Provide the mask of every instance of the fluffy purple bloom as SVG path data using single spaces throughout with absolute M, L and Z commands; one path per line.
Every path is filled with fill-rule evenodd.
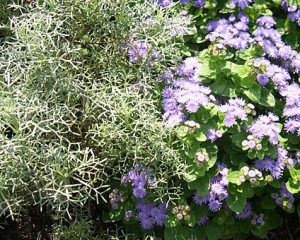
M 238 49 L 244 49 L 248 47 L 248 45 L 252 40 L 249 33 L 247 32 L 248 28 L 248 21 L 249 21 L 248 17 L 240 13 L 237 17 L 233 16 L 229 16 L 229 20 L 225 19 L 221 19 L 217 21 L 212 21 L 207 24 L 207 29 L 210 33 L 205 37 L 212 42 L 217 42 L 223 46 L 227 46 L 232 47 Z
M 160 6 L 165 7 L 169 6 L 171 4 L 171 0 L 159 0 L 158 3 Z
M 193 199 L 195 203 L 200 205 L 207 204 L 210 210 L 213 211 L 218 211 L 223 206 L 224 202 L 224 201 L 228 196 L 227 185 L 228 187 L 228 181 L 226 178 L 228 174 L 228 168 L 223 164 L 217 163 L 218 166 L 220 171 L 218 175 L 214 177 L 212 177 L 210 181 L 211 181 L 209 192 L 208 194 L 204 196 L 194 195 Z
M 128 52 L 129 60 L 132 63 L 137 63 L 139 62 L 146 57 L 150 49 L 151 44 L 140 41 L 133 41 L 133 42 L 129 44 Z
M 209 129 L 207 133 L 206 134 L 207 139 L 211 141 L 212 142 L 213 142 L 218 138 L 222 137 L 222 132 L 218 130 L 217 131 L 213 129 Z
M 261 26 L 263 26 L 267 28 L 269 28 L 273 27 L 276 23 L 274 19 L 272 18 L 274 17 L 268 16 L 263 16 L 259 18 L 256 21 L 257 24 Z
M 145 197 L 147 193 L 145 188 L 141 186 L 138 186 L 134 188 L 133 191 L 133 195 L 137 198 L 143 198 Z
M 202 106 L 206 106 L 210 101 L 209 95 L 211 91 L 208 87 L 201 85 L 199 81 L 199 70 L 202 64 L 194 57 L 190 57 L 185 59 L 182 65 L 176 68 L 171 68 L 165 73 L 158 78 L 162 80 L 166 77 L 165 81 L 166 85 L 163 91 L 163 107 L 164 113 L 163 117 L 166 121 L 169 126 L 173 126 L 178 124 L 186 120 L 185 116 L 184 111 L 185 110 L 191 113 L 197 112 L 198 109 Z M 173 79 L 169 79 L 171 75 Z
M 209 219 L 209 217 L 205 215 L 205 216 L 202 217 L 197 220 L 199 221 L 195 222 L 200 226 L 206 225 L 205 224 Z
M 188 4 L 191 0 L 180 0 L 180 2 L 184 5 Z
M 207 0 L 194 0 L 194 2 L 193 6 L 199 8 L 204 8 L 206 1 Z
M 158 226 L 163 226 L 165 221 L 168 210 L 165 204 L 151 203 L 146 203 L 143 198 L 137 202 L 136 206 L 136 210 L 138 211 L 137 215 L 137 219 L 139 220 L 141 224 L 143 229 L 150 229 L 157 225 Z
M 236 124 L 236 119 L 245 120 L 246 120 L 247 116 L 246 112 L 244 108 L 245 102 L 243 99 L 235 98 L 237 99 L 230 99 L 228 103 L 224 105 L 220 106 L 220 111 L 226 113 L 226 115 L 224 121 L 225 125 L 228 127 L 230 127 Z
M 268 116 L 264 115 L 260 115 L 257 120 L 255 120 L 252 124 L 247 130 L 249 132 L 255 137 L 259 139 L 261 139 L 264 137 L 269 137 L 269 142 L 273 145 L 277 145 L 278 143 L 278 135 L 281 131 L 277 123 L 278 119 L 279 120 L 277 116 L 276 116 L 269 112 Z
M 264 157 L 264 159 L 262 160 L 255 160 L 254 167 L 261 171 L 269 171 L 273 177 L 273 178 L 278 179 L 282 177 L 284 168 L 284 163 L 283 165 L 282 160 L 279 161 L 271 158 L 269 157 Z
M 121 183 L 125 185 L 129 183 L 129 182 L 132 184 L 133 188 L 133 195 L 137 198 L 143 198 L 147 195 L 146 188 L 147 186 L 150 187 L 154 185 L 154 181 L 152 177 L 152 173 L 145 167 L 141 164 L 136 164 L 134 168 L 128 172 L 128 174 L 124 176 L 122 176 L 121 181 Z
M 247 6 L 248 8 L 249 3 L 251 3 L 254 1 L 252 0 L 231 0 L 231 4 L 238 5 L 238 7 L 240 7 L 242 9 L 246 8 Z
M 269 78 L 267 74 L 258 74 L 257 76 L 257 80 L 260 85 L 264 86 L 268 84 L 269 80 Z

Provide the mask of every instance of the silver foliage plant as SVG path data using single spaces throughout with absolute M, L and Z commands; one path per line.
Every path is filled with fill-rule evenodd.
M 10 18 L 9 25 L 11 32 L 3 41 L 0 50 L 0 142 L 0 215 L 13 217 L 31 205 L 53 209 L 63 215 L 72 217 L 71 209 L 82 206 L 91 200 L 105 201 L 105 195 L 110 189 L 110 182 L 117 180 L 137 162 L 141 162 L 151 167 L 157 177 L 157 187 L 153 197 L 157 199 L 167 197 L 171 200 L 178 197 L 179 192 L 168 180 L 175 175 L 180 175 L 184 166 L 180 165 L 180 156 L 173 148 L 173 133 L 163 125 L 160 117 L 161 113 L 156 81 L 157 76 L 168 66 L 177 64 L 180 60 L 179 48 L 181 40 L 181 32 L 187 28 L 187 19 L 183 20 L 183 16 L 171 9 L 164 9 L 157 5 L 146 1 L 138 4 L 132 0 L 96 1 L 68 0 L 64 1 L 52 0 L 50 1 L 33 1 L 29 4 L 11 7 L 19 7 L 21 14 Z M 129 63 L 127 53 L 127 44 L 136 40 L 146 42 L 160 56 L 153 61 L 149 56 L 138 63 Z M 180 30 L 174 37 L 174 26 Z

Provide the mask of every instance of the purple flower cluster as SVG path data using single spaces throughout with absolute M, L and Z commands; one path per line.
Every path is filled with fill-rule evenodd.
M 129 62 L 133 63 L 137 63 L 142 61 L 142 60 L 146 58 L 149 53 L 151 49 L 151 45 L 148 43 L 140 41 L 134 41 L 132 42 L 127 44 L 128 48 L 127 53 L 129 58 Z
M 225 165 L 221 164 L 218 164 L 220 170 L 218 175 L 212 178 L 211 177 L 210 189 L 209 187 L 209 192 L 208 194 L 204 196 L 200 196 L 196 194 L 193 198 L 194 202 L 199 205 L 208 204 L 209 209 L 214 212 L 220 210 L 220 209 L 223 205 L 224 201 L 228 196 L 227 188 L 228 184 L 228 180 L 226 178 L 228 174 L 228 169 Z
M 125 202 L 125 198 L 123 196 L 122 191 L 121 193 L 118 189 L 114 189 L 109 195 L 110 202 L 112 209 L 116 210 L 119 209 L 119 205 L 120 203 L 124 203 Z
M 247 130 L 249 132 L 255 137 L 259 139 L 261 139 L 264 137 L 269 137 L 269 142 L 273 145 L 277 145 L 278 143 L 278 134 L 279 134 L 281 130 L 276 122 L 280 119 L 278 117 L 271 113 L 269 113 L 268 116 L 264 115 L 260 115 L 252 124 Z
M 300 24 L 300 8 L 297 6 L 290 6 L 289 7 L 288 2 L 287 0 L 283 0 L 281 3 L 281 5 L 283 8 L 284 9 L 288 12 L 288 18 L 292 20 L 293 21 L 295 21 L 299 26 Z
M 259 18 L 256 22 L 259 26 L 253 33 L 255 41 L 261 46 L 262 46 L 264 51 L 270 58 L 277 59 L 282 67 L 287 69 L 292 68 L 294 72 L 298 73 L 300 70 L 300 54 L 293 51 L 292 46 L 287 45 L 283 42 L 281 38 L 281 34 L 276 30 L 273 27 L 276 23 L 274 19 L 270 16 L 264 16 Z
M 137 164 L 134 168 L 128 172 L 128 174 L 122 177 L 121 182 L 125 186 L 128 182 L 132 183 L 133 189 L 133 193 L 134 197 L 139 198 L 143 198 L 147 195 L 146 188 L 147 186 L 152 187 L 155 183 L 153 178 L 151 178 L 152 174 L 150 171 L 141 164 Z
M 220 106 L 220 111 L 226 114 L 226 116 L 224 120 L 224 124 L 228 127 L 230 127 L 237 123 L 236 120 L 236 119 L 245 120 L 247 119 L 247 114 L 244 106 L 246 105 L 244 100 L 240 98 L 235 98 L 237 99 L 229 99 L 228 103 L 224 105 Z
M 288 85 L 288 80 L 292 79 L 291 78 L 287 70 L 274 64 L 271 64 L 270 61 L 264 58 L 256 58 L 258 59 L 253 59 L 253 66 L 254 66 L 257 73 L 257 80 L 259 84 L 263 86 L 267 85 L 271 78 L 273 82 L 277 88 L 278 88 L 279 92 L 284 90 Z
M 136 206 L 137 214 L 137 218 L 140 222 L 143 229 L 150 229 L 154 227 L 155 226 L 163 226 L 165 221 L 168 210 L 166 206 L 166 204 L 160 203 L 162 204 L 154 203 L 147 203 L 143 200 L 145 199 L 141 199 L 137 202 Z
M 160 6 L 165 7 L 169 6 L 170 5 L 172 1 L 170 0 L 158 0 L 158 2 L 157 2 Z
M 248 48 L 249 44 L 252 40 L 251 35 L 247 32 L 248 28 L 249 18 L 241 13 L 239 13 L 238 16 L 231 15 L 228 20 L 223 18 L 217 21 L 212 21 L 208 23 L 206 28 L 210 33 L 205 37 L 210 41 L 216 43 L 217 41 L 219 48 L 227 46 L 238 49 L 243 49 Z
M 300 88 L 298 84 L 294 83 L 293 83 L 288 86 L 281 93 L 282 96 L 285 97 L 286 103 L 286 105 L 283 112 L 283 115 L 288 117 L 290 118 L 286 121 L 284 126 L 286 131 L 292 133 L 297 133 L 298 136 L 300 136 Z
M 209 95 L 211 91 L 209 88 L 204 86 L 199 83 L 199 78 L 198 73 L 201 66 L 196 57 L 190 57 L 185 59 L 182 65 L 176 68 L 171 68 L 161 75 L 159 78 L 160 81 L 164 79 L 166 86 L 163 90 L 163 105 L 164 113 L 163 117 L 166 121 L 169 126 L 173 126 L 178 124 L 186 120 L 186 117 L 184 113 L 185 110 L 191 113 L 195 112 L 202 106 L 207 106 L 210 100 Z
M 285 167 L 290 167 L 294 165 L 294 160 L 288 157 L 288 152 L 284 149 L 282 147 L 278 147 L 277 150 L 277 160 L 274 159 L 269 157 L 264 157 L 264 159 L 262 160 L 255 160 L 254 166 L 258 169 L 262 171 L 269 171 L 271 174 L 273 178 L 278 179 L 282 177 L 283 173 Z
M 243 9 L 247 7 L 248 7 L 249 3 L 251 3 L 255 1 L 253 0 L 231 0 L 230 7 L 232 9 L 233 9 L 237 6 L 236 5 L 240 8 Z
M 291 193 L 287 190 L 286 185 L 283 181 L 281 184 L 281 189 L 279 193 L 272 193 L 271 196 L 275 201 L 277 205 L 279 205 L 288 209 L 292 209 L 293 208 L 293 204 L 295 199 Z
M 209 129 L 206 134 L 207 139 L 211 141 L 212 142 L 214 142 L 217 138 L 221 138 L 223 134 L 222 133 L 220 130 L 210 129 Z
M 206 1 L 207 0 L 193 0 L 193 6 L 199 8 L 204 8 Z M 191 2 L 191 0 L 180 0 L 180 2 L 184 5 L 185 5 Z

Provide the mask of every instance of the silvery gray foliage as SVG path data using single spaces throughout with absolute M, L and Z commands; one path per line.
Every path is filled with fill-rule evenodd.
M 50 1 L 31 1 L 31 5 L 19 6 L 22 14 L 10 18 L 9 27 L 12 33 L 4 39 L 0 49 L 0 140 L 0 193 L 1 215 L 13 217 L 30 205 L 52 208 L 72 218 L 70 208 L 82 206 L 91 200 L 104 201 L 111 182 L 132 167 L 135 162 L 142 162 L 153 167 L 157 183 L 153 198 L 166 197 L 171 200 L 178 197 L 180 189 L 172 185 L 169 180 L 173 175 L 179 175 L 185 166 L 179 164 L 179 155 L 173 148 L 173 133 L 162 124 L 156 84 L 156 77 L 168 66 L 177 64 L 180 60 L 179 49 L 182 30 L 187 28 L 188 18 L 181 22 L 182 15 L 171 13 L 172 9 L 165 9 L 147 2 L 138 4 L 134 1 L 126 0 L 106 1 L 52 0 Z M 147 42 L 159 57 L 154 60 L 148 56 L 140 62 L 133 64 L 128 61 L 126 44 L 136 40 Z M 179 34 L 174 37 L 174 26 L 178 26 Z

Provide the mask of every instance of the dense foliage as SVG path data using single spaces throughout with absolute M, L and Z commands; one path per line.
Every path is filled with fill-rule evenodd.
M 57 227 L 53 228 L 53 235 L 66 239 L 111 239 L 113 234 L 97 234 L 90 229 L 91 217 L 91 205 L 101 206 L 99 221 L 112 230 L 117 223 L 125 238 L 134 239 L 142 237 L 153 239 L 245 239 L 252 234 L 264 240 L 270 231 L 282 226 L 287 216 L 300 217 L 300 89 L 299 82 L 300 60 L 300 3 L 296 0 L 182 0 L 176 1 L 166 0 L 150 1 L 122 0 L 109 1 L 103 0 L 36 0 L 24 2 L 2 1 L 0 7 L 1 16 L 0 97 L 0 145 L 1 216 L 14 218 L 27 212 L 29 207 L 36 206 L 42 211 L 51 211 L 59 219 Z M 65 226 L 65 220 L 73 221 L 70 226 Z

